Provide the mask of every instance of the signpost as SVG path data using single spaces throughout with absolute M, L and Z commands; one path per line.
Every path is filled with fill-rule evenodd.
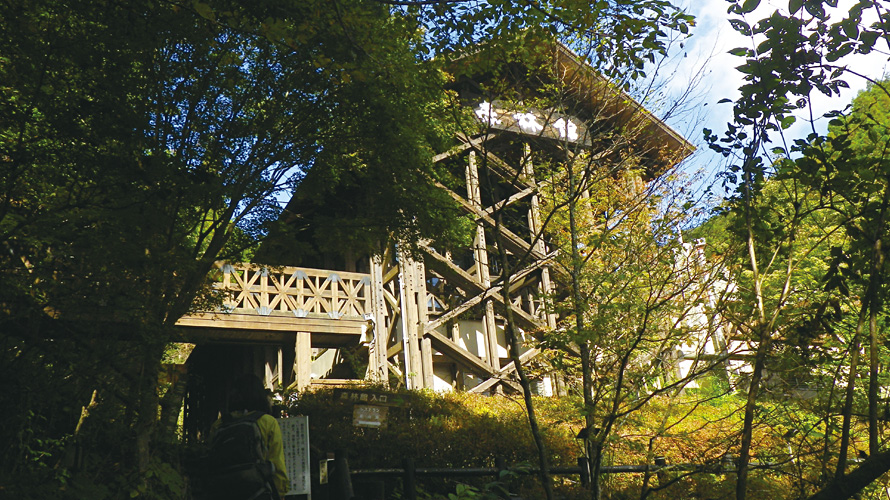
M 357 427 L 378 428 L 385 427 L 388 408 L 384 406 L 368 405 L 355 404 L 353 408 L 353 425 Z
M 290 485 L 287 495 L 306 495 L 307 499 L 311 499 L 310 460 L 308 416 L 295 416 L 277 419 L 281 429 L 285 461 Z
M 389 407 L 397 407 L 404 406 L 405 402 L 402 396 L 394 394 L 378 392 L 371 390 L 337 389 L 333 394 L 335 401 L 353 404 L 353 423 L 354 427 L 375 428 L 381 428 L 386 426 Z

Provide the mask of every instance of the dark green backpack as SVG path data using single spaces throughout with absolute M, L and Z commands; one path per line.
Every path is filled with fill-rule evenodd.
M 267 449 L 257 421 L 264 413 L 255 412 L 242 416 L 236 417 L 226 414 L 222 417 L 221 425 L 217 428 L 212 438 L 204 489 L 208 498 L 223 500 L 254 500 L 279 499 L 273 480 L 273 464 L 266 459 Z

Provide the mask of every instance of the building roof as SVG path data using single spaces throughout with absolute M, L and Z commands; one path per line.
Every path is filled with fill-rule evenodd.
M 654 176 L 686 158 L 695 151 L 695 147 L 616 84 L 610 81 L 581 57 L 559 41 L 551 40 L 546 42 L 525 40 L 521 49 L 513 53 L 510 46 L 503 47 L 493 44 L 480 45 L 472 51 L 453 58 L 449 66 L 460 78 L 456 86 L 466 82 L 474 86 L 475 96 L 461 95 L 470 105 L 478 106 L 476 116 L 488 109 L 500 122 L 495 128 L 544 137 L 565 140 L 565 132 L 558 134 L 555 125 L 563 126 L 573 114 L 579 118 L 572 126 L 578 128 L 580 138 L 575 143 L 588 146 L 598 139 L 598 132 L 617 130 L 632 143 L 635 153 L 642 157 L 650 176 Z M 532 110 L 539 118 L 540 124 L 535 131 L 521 130 L 521 123 L 510 118 L 513 114 L 509 105 L 498 100 L 503 97 L 485 89 L 486 84 L 494 84 L 505 77 L 518 86 L 525 85 L 532 94 L 552 82 L 571 100 L 570 110 Z M 541 48 L 528 57 L 527 47 Z
M 555 52 L 555 62 L 565 83 L 573 87 L 581 102 L 601 109 L 605 107 L 607 112 L 616 119 L 640 127 L 648 133 L 644 139 L 650 141 L 651 145 L 670 157 L 671 164 L 675 164 L 692 154 L 696 148 L 683 137 L 628 94 L 604 77 L 594 68 L 561 42 L 554 41 L 552 45 Z

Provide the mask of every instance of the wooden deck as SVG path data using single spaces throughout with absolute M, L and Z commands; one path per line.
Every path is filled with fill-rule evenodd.
M 292 343 L 296 332 L 309 333 L 313 347 L 331 347 L 357 343 L 369 328 L 371 295 L 370 275 L 314 269 L 289 267 L 267 267 L 251 264 L 218 263 L 214 275 L 214 288 L 223 298 L 221 307 L 214 311 L 195 312 L 176 321 L 183 341 L 193 342 L 210 341 Z

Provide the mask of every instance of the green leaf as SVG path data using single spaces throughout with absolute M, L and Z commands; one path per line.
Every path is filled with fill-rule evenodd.
M 854 19 L 849 19 L 841 23 L 844 33 L 851 39 L 856 39 L 859 34 L 858 22 L 857 24 Z
M 795 14 L 802 8 L 804 1 L 805 0 L 790 0 L 789 3 L 789 11 L 791 15 Z
M 212 8 L 208 4 L 194 0 L 193 5 L 194 10 L 202 17 L 211 21 L 215 21 L 215 16 Z
M 753 12 L 760 4 L 760 0 L 745 0 L 741 8 L 741 14 L 745 14 Z
M 880 35 L 877 31 L 866 31 L 861 33 L 859 39 L 861 44 L 858 50 L 859 53 L 866 54 L 871 52 L 876 42 Z
M 782 129 L 788 129 L 791 125 L 795 123 L 796 119 L 796 117 L 792 115 L 788 115 L 781 119 L 781 120 L 780 124 Z
M 736 19 L 730 19 L 729 21 L 732 27 L 738 32 L 743 35 L 748 36 L 751 34 L 751 30 L 749 24 L 742 20 Z
M 805 8 L 808 13 L 814 17 L 821 20 L 825 19 L 826 15 L 824 8 L 822 4 L 822 0 L 806 0 L 805 4 Z

